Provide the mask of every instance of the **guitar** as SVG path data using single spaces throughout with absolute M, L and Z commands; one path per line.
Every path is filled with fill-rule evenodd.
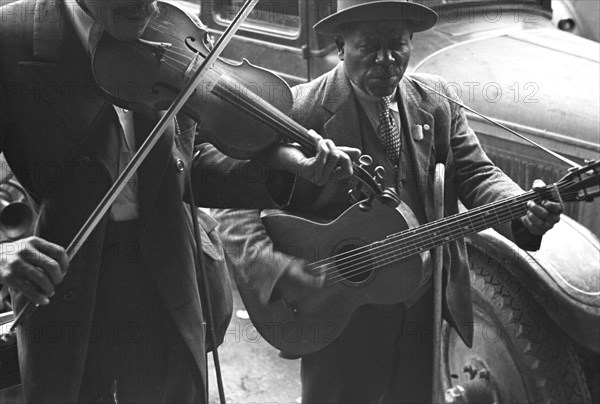
M 450 242 L 522 216 L 527 212 L 527 201 L 551 200 L 564 202 L 575 201 L 590 201 L 600 195 L 600 161 L 593 161 L 580 168 L 573 170 L 556 183 L 543 188 L 485 205 L 419 226 L 412 212 L 403 203 L 394 208 L 375 201 L 369 211 L 362 210 L 359 203 L 352 206 L 333 221 L 323 222 L 279 212 L 262 217 L 263 223 L 277 250 L 308 261 L 306 270 L 325 274 L 325 286 L 298 301 L 288 302 L 276 299 L 265 306 L 250 292 L 240 287 L 242 299 L 257 330 L 270 344 L 288 354 L 300 356 L 317 351 L 335 340 L 358 307 L 365 304 L 394 304 L 406 301 L 415 295 L 428 277 L 430 250 Z

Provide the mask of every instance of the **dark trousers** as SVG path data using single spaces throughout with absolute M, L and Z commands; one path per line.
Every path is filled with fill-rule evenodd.
M 162 301 L 155 285 L 143 264 L 137 236 L 137 221 L 109 223 L 102 257 L 93 322 L 90 328 L 89 346 L 79 399 L 80 403 L 117 403 L 121 404 L 138 403 L 198 403 L 203 402 L 195 384 L 199 375 L 188 348 L 181 338 Z M 173 271 L 177 268 L 164 268 Z
M 387 307 L 377 306 L 361 306 L 354 314 L 347 326 L 338 339 L 324 349 L 303 358 L 301 368 L 303 404 L 363 404 L 380 403 L 399 404 L 403 403 L 420 404 L 431 404 L 432 368 L 432 343 L 433 315 L 432 292 L 430 288 L 419 301 L 408 309 L 402 304 Z

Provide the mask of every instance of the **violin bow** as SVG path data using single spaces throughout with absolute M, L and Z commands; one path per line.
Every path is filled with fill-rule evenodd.
M 541 145 L 503 124 L 477 111 L 463 103 L 427 85 L 416 79 L 406 76 L 408 80 L 440 96 L 487 121 L 503 129 L 549 154 L 574 168 L 581 168 L 581 165 Z
M 156 125 L 122 172 L 118 177 L 67 247 L 66 251 L 69 261 L 71 261 L 113 203 L 148 155 L 168 126 L 187 101 L 201 81 L 207 70 L 211 67 L 253 9 L 259 0 L 247 0 L 244 4 L 223 34 L 198 68 L 190 77 L 182 90 Z M 37 306 L 31 301 L 27 301 L 15 320 L 8 333 L 13 333 L 25 320 Z

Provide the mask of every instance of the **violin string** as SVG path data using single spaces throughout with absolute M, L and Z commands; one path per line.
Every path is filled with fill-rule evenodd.
M 183 61 L 179 60 L 175 58 L 171 57 L 170 58 L 187 67 L 193 59 L 193 57 L 186 56 L 185 52 L 189 50 L 186 49 L 177 45 L 180 39 L 176 37 L 167 30 L 158 26 L 154 26 L 150 27 L 157 32 L 171 38 L 173 40 L 169 43 L 170 47 L 163 48 L 163 55 L 167 55 L 168 52 L 172 53 L 183 58 Z
M 188 64 L 177 59 L 173 57 L 166 55 L 166 53 L 162 55 L 163 61 L 165 61 L 164 58 L 168 58 L 168 59 L 177 63 L 187 68 Z M 168 65 L 180 73 L 184 73 L 186 69 L 182 69 L 172 64 Z
M 306 149 L 316 151 L 316 145 L 311 141 L 306 139 L 306 133 L 300 130 L 291 123 L 292 121 L 285 114 L 282 114 L 278 117 L 273 117 L 272 114 L 267 114 L 262 110 L 256 107 L 255 103 L 250 102 L 242 97 L 235 97 L 243 103 L 245 112 L 248 113 L 267 124 L 277 131 L 288 134 L 293 134 L 294 140 Z M 156 31 L 173 39 L 170 47 L 164 48 L 163 57 L 164 63 L 179 73 L 185 74 L 185 71 L 172 64 L 177 63 L 183 66 L 188 66 L 195 59 L 184 54 L 189 49 L 177 46 L 179 40 L 159 25 L 151 27 Z M 224 74 L 214 67 L 213 68 L 217 74 Z M 172 56 L 173 55 L 179 56 L 182 60 Z M 281 119 L 281 115 L 284 115 L 286 119 Z M 275 111 L 280 112 L 274 108 L 271 112 Z M 230 92 L 230 95 L 236 96 Z
M 295 133 L 295 141 L 305 148 L 314 149 L 315 145 L 311 142 L 304 142 L 305 138 L 305 134 L 301 132 L 299 133 L 291 124 L 287 125 L 285 120 L 268 119 L 269 116 L 262 113 L 262 111 L 255 107 L 253 103 L 246 102 L 246 100 L 242 100 L 245 104 L 246 108 L 246 112 L 251 113 L 255 118 L 261 116 L 267 118 L 271 124 L 271 127 L 279 131 L 283 131 L 285 133 Z M 151 27 L 156 31 L 171 37 L 173 40 L 170 47 L 165 49 L 163 55 L 187 67 L 186 63 L 173 57 L 168 55 L 168 53 L 172 53 L 182 57 L 182 58 L 190 63 L 193 61 L 193 58 L 186 56 L 183 52 L 189 51 L 187 49 L 176 45 L 180 39 L 174 37 L 170 32 L 158 25 Z M 169 65 L 179 72 L 183 72 L 181 70 L 171 65 Z M 181 50 L 177 52 L 172 49 Z M 221 72 L 215 71 L 221 74 Z
M 264 122 L 279 132 L 294 134 L 294 140 L 306 148 L 310 149 L 315 146 L 304 138 L 305 134 L 300 131 L 289 122 L 290 120 L 286 115 L 284 120 L 279 115 L 280 120 L 277 120 L 273 113 L 267 114 L 256 106 L 256 103 L 251 102 L 243 97 L 234 94 L 229 90 L 224 87 L 220 87 L 222 91 L 234 97 L 239 102 L 236 106 L 252 116 Z M 173 60 L 184 65 L 184 63 L 167 54 L 167 53 L 172 52 L 170 49 L 166 49 L 163 55 L 168 59 Z M 180 73 L 184 73 L 182 70 L 165 61 L 165 63 Z M 217 74 L 225 74 L 215 69 L 213 68 Z M 215 93 L 218 97 L 219 92 Z
M 155 30 L 160 33 L 164 34 L 169 37 L 173 40 L 168 48 L 164 49 L 165 52 L 170 51 L 182 57 L 183 59 L 188 61 L 188 63 L 192 61 L 194 57 L 187 56 L 186 53 L 192 51 L 186 47 L 178 46 L 180 39 L 175 36 L 165 29 L 157 27 L 151 27 Z M 174 50 L 180 51 L 176 53 Z
M 162 33 L 173 38 L 173 42 L 170 47 L 165 49 L 163 54 L 168 56 L 171 60 L 175 60 L 179 63 L 185 65 L 185 63 L 172 57 L 167 54 L 171 53 L 180 56 L 186 61 L 190 63 L 195 59 L 186 55 L 182 52 L 190 51 L 186 48 L 180 47 L 176 45 L 178 41 L 178 38 L 176 38 L 171 34 L 167 31 L 159 26 L 153 26 L 152 28 L 156 30 L 157 32 Z M 249 110 L 259 111 L 258 109 L 254 108 L 249 104 Z M 289 125 L 284 128 L 287 130 L 292 129 Z M 173 51 L 173 49 L 179 50 L 180 52 Z M 218 73 L 223 74 L 222 71 Z
M 168 62 L 169 61 L 163 59 L 162 62 L 173 69 L 178 72 L 183 73 L 183 70 L 173 64 Z M 140 48 L 135 46 L 132 44 L 127 44 L 133 52 L 134 51 L 140 51 Z M 186 66 L 185 63 L 182 62 L 174 58 L 167 56 L 167 58 L 183 65 Z M 149 55 L 145 52 L 143 52 L 143 56 L 151 60 L 155 60 L 155 58 Z

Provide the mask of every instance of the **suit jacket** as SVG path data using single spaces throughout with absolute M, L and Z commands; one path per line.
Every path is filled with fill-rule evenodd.
M 70 23 L 62 0 L 23 0 L 0 8 L 0 79 L 1 83 L 0 148 L 14 173 L 40 209 L 35 231 L 37 235 L 66 247 L 116 178 L 112 171 L 119 133 L 115 111 L 94 82 L 90 61 Z M 252 183 L 244 182 L 240 172 L 248 162 L 232 161 L 205 143 L 195 147 L 195 125 L 181 117 L 177 131 L 174 124 L 166 130 L 137 173 L 139 207 L 140 243 L 143 259 L 178 330 L 190 350 L 201 373 L 206 376 L 203 318 L 194 263 L 194 242 L 190 211 L 184 202 L 187 178 L 192 178 L 196 203 L 201 206 L 262 208 L 280 206 L 277 202 L 285 199 L 285 191 L 280 192 L 272 173 L 259 178 L 254 175 Z M 76 402 L 81 381 L 94 305 L 106 221 L 103 219 L 72 260 L 68 273 L 48 306 L 38 308 L 18 331 L 22 381 L 28 402 Z M 207 215 L 202 215 L 203 246 L 210 262 L 222 258 L 222 251 L 208 240 L 217 223 Z M 135 115 L 136 141 L 139 146 L 154 124 L 148 118 Z M 17 292 L 12 297 L 14 311 L 19 312 L 27 299 Z
M 399 100 L 404 142 L 417 175 L 416 179 L 419 196 L 427 221 L 434 219 L 433 191 L 435 166 L 438 160 L 446 165 L 444 214 L 448 216 L 458 212 L 458 198 L 469 208 L 493 202 L 524 192 L 516 184 L 492 164 L 480 146 L 478 139 L 470 128 L 461 108 L 415 84 L 404 77 L 399 84 Z M 380 143 L 369 141 L 376 135 L 359 104 L 341 63 L 335 69 L 311 82 L 293 88 L 294 104 L 291 117 L 305 127 L 314 129 L 322 136 L 333 140 L 335 144 L 355 147 L 372 156 L 376 165 L 383 165 L 387 173 L 392 173 L 393 169 Z M 250 211 L 239 212 L 229 211 L 215 211 L 215 216 L 219 221 L 221 235 L 234 265 L 238 286 L 252 289 L 265 304 L 273 297 L 273 288 L 291 259 L 274 249 L 260 222 L 259 213 Z M 444 246 L 444 316 L 456 328 L 467 345 L 471 346 L 473 324 L 467 251 L 463 240 Z M 334 217 L 350 206 L 347 195 L 349 184 L 331 182 L 322 187 L 300 179 L 296 182 L 290 205 L 285 209 L 293 211 L 306 211 Z M 412 76 L 431 87 L 444 90 L 449 88 L 439 77 L 419 74 Z M 537 249 L 541 238 L 525 236 L 522 240 L 516 240 L 522 248 Z M 514 224 L 506 223 L 495 229 L 512 239 Z M 457 98 L 456 94 L 448 91 L 448 95 Z

